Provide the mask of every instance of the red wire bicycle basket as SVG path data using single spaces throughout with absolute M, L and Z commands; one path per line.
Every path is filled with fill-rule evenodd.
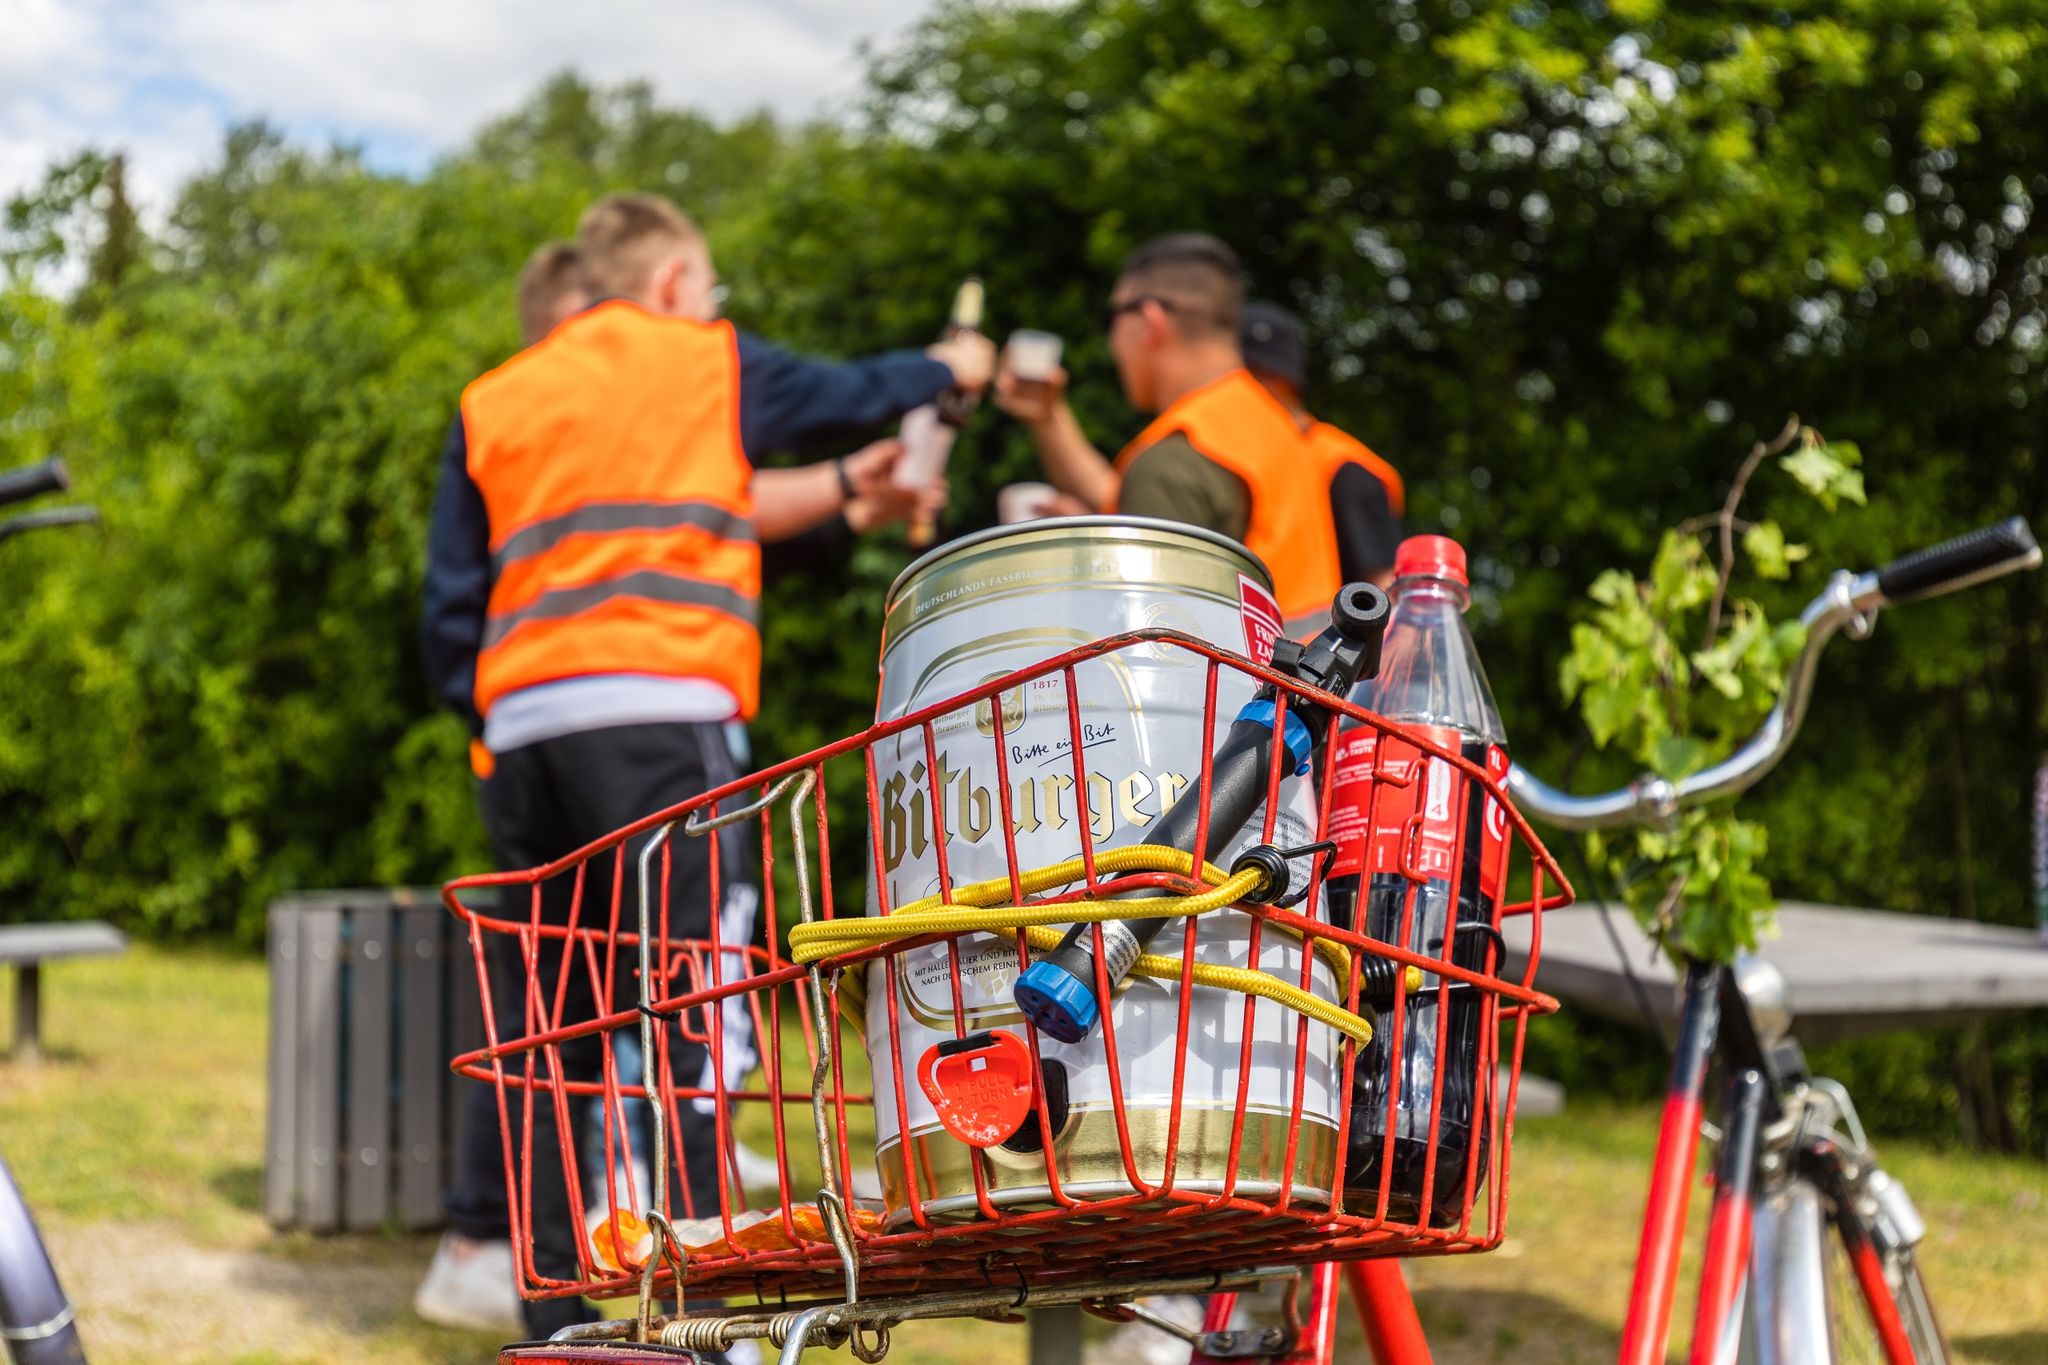
M 1503 1238 L 1516 1096 L 1528 1018 L 1558 1005 L 1532 988 L 1545 910 L 1569 902 L 1570 887 L 1493 776 L 1458 753 L 1188 635 L 1148 629 L 1070 651 L 674 806 L 545 867 L 456 880 L 444 900 L 467 921 L 485 1002 L 488 1046 L 455 1059 L 455 1070 L 496 1087 L 521 1291 L 530 1297 L 653 1293 L 785 1304 L 814 1296 L 876 1296 L 1040 1284 L 1113 1283 L 1304 1262 L 1489 1250 Z M 1376 737 L 1365 772 L 1345 775 L 1368 829 L 1392 831 L 1393 863 L 1345 882 L 1386 941 L 1329 922 L 1323 857 L 1285 848 L 1298 905 L 1238 902 L 1172 919 L 1132 975 L 1116 987 L 1091 1038 L 1055 1044 L 1003 1003 L 1045 934 L 1132 895 L 1189 907 L 1228 876 L 1128 851 L 1170 803 L 1197 800 L 1206 821 L 1216 740 L 1230 725 L 1216 697 L 1265 684 L 1277 690 L 1275 732 L 1302 700 Z M 1206 670 L 1202 752 L 1161 756 L 1173 773 L 1120 778 L 1087 770 L 1086 691 L 1139 654 Z M 1284 771 L 1279 745 L 1250 842 L 1285 844 L 1289 802 L 1327 831 L 1337 784 L 1326 762 L 1305 777 Z M 1027 687 L 1065 707 L 1067 743 L 1012 747 L 1016 697 Z M 778 929 L 762 944 L 734 941 L 724 909 L 745 900 L 757 866 L 764 922 L 797 921 L 798 962 Z M 1516 979 L 1503 976 L 1502 919 L 1530 916 L 1530 951 Z M 1425 853 L 1426 806 L 1448 803 L 1452 846 Z

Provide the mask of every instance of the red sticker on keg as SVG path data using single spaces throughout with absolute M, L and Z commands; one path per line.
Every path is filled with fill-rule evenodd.
M 1285 624 L 1276 599 L 1260 583 L 1240 573 L 1238 577 L 1240 592 L 1240 610 L 1245 636 L 1245 652 L 1247 657 L 1260 664 L 1270 664 L 1277 641 L 1283 636 Z
M 925 1052 L 918 1067 L 918 1080 L 946 1130 L 961 1141 L 977 1148 L 991 1147 L 1015 1135 L 1029 1115 L 1035 1091 L 1032 1060 L 1028 1044 L 1011 1032 L 996 1030 L 936 1044 Z

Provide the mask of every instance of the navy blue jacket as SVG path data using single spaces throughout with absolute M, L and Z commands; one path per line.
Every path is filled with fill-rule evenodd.
M 950 368 L 918 351 L 897 351 L 842 364 L 803 358 L 740 330 L 737 339 L 740 374 L 740 435 L 745 454 L 756 464 L 766 455 L 804 443 L 866 430 L 932 400 L 952 384 Z M 474 733 L 482 728 L 473 700 L 476 661 L 483 637 L 486 609 L 493 583 L 489 554 L 490 530 L 483 497 L 468 473 L 465 431 L 458 413 L 444 446 L 431 518 L 421 627 L 422 649 L 429 684 L 435 696 L 467 718 Z

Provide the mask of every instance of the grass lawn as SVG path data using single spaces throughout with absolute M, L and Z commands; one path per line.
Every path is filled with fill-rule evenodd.
M 321 1238 L 273 1233 L 258 1214 L 264 1119 L 264 964 L 251 957 L 139 947 L 120 959 L 54 965 L 45 975 L 46 1040 L 55 1056 L 38 1068 L 0 1062 L 0 1145 L 32 1202 L 73 1297 L 95 1362 L 476 1362 L 491 1359 L 493 1342 L 423 1325 L 407 1305 L 433 1239 L 399 1234 Z M 1565 1117 L 1521 1124 L 1515 1153 L 1510 1240 L 1493 1255 L 1417 1263 L 1410 1276 L 1441 1361 L 1575 1362 L 1611 1357 L 1621 1318 L 1656 1114 L 1642 1107 L 1607 1107 L 1577 1098 Z M 1913 1191 L 1930 1226 L 1926 1269 L 1960 1360 L 1988 1362 L 2048 1361 L 2048 1170 L 2034 1163 L 1945 1153 L 1895 1140 L 1882 1145 L 1887 1164 Z M 1023 1365 L 1024 1345 L 1017 1329 L 970 1321 L 900 1328 L 890 1360 L 908 1365 Z M 1344 1360 L 1366 1359 L 1354 1336 Z

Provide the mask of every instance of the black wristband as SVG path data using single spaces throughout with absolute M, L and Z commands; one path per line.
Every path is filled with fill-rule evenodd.
M 847 502 L 853 501 L 857 496 L 855 488 L 846 469 L 845 456 L 834 459 L 833 463 L 843 500 Z

